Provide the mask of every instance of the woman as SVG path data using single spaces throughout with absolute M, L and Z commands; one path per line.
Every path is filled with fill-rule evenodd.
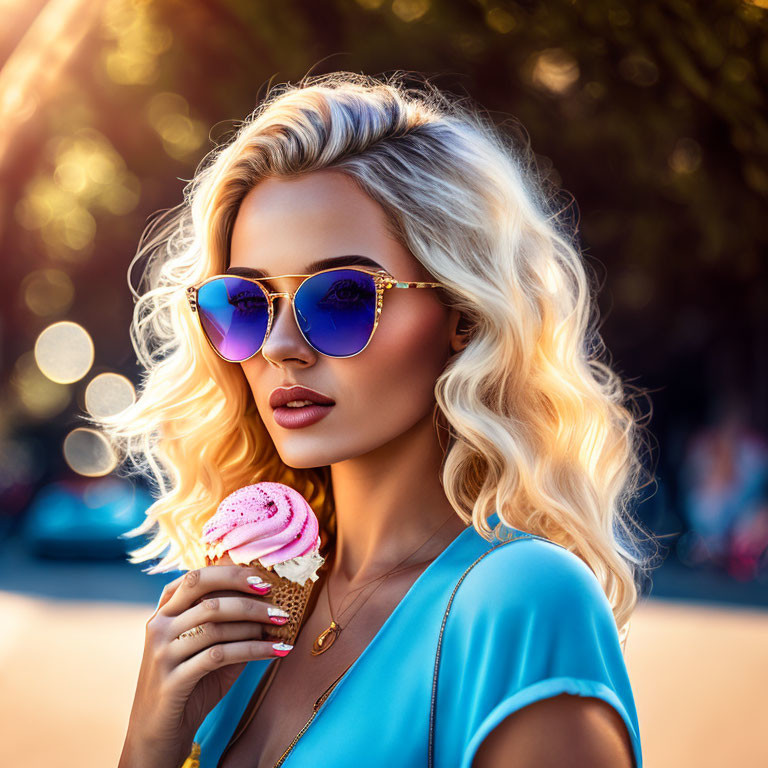
M 183 205 L 141 245 L 137 258 L 148 256 L 148 288 L 136 307 L 132 336 L 147 373 L 140 399 L 118 417 L 100 423 L 136 465 L 154 474 L 160 491 L 137 535 L 156 529 L 153 539 L 132 554 L 135 563 L 162 556 L 151 572 L 193 569 L 167 585 L 148 624 L 144 656 L 120 766 L 302 768 L 332 762 L 338 766 L 642 766 L 637 716 L 620 645 L 637 601 L 635 573 L 645 567 L 627 508 L 640 475 L 638 422 L 627 407 L 620 379 L 595 356 L 601 348 L 586 271 L 574 244 L 517 150 L 479 114 L 430 87 L 410 91 L 401 80 L 336 73 L 274 88 L 227 144 L 214 150 L 195 176 Z M 203 525 L 228 492 L 264 480 L 286 483 L 305 495 L 321 520 L 323 565 L 294 648 L 264 640 L 270 596 L 254 594 L 240 566 L 205 567 L 200 538 Z M 318 637 L 335 639 L 318 654 Z

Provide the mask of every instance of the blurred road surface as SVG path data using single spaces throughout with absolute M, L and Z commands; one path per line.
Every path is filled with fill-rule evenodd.
M 0 614 L 3 618 L 0 639 L 0 766 L 11 768 L 116 768 L 130 711 L 142 651 L 144 626 L 155 605 L 113 602 L 54 600 L 0 591 Z M 643 602 L 634 615 L 625 653 L 637 704 L 646 768 L 720 768 L 724 765 L 768 766 L 768 612 L 733 608 L 713 608 L 655 600 Z
M 130 711 L 143 647 L 144 626 L 155 607 L 164 584 L 178 576 L 178 572 L 149 576 L 127 562 L 44 560 L 28 555 L 19 541 L 8 538 L 0 547 L 0 768 L 116 768 Z M 695 572 L 670 562 L 657 571 L 650 599 L 644 597 L 633 617 L 625 655 L 637 705 L 646 768 L 720 768 L 724 765 L 768 766 L 768 611 L 765 584 L 740 585 L 711 572 Z M 752 606 L 725 604 L 752 601 Z M 704 602 L 708 596 L 722 604 Z

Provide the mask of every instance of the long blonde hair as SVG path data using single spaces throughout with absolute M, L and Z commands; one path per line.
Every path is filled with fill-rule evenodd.
M 639 597 L 635 577 L 647 567 L 636 530 L 644 533 L 629 509 L 639 487 L 643 430 L 627 388 L 605 361 L 589 277 L 574 237 L 541 184 L 528 151 L 516 145 L 477 109 L 425 82 L 419 88 L 405 85 L 401 72 L 384 79 L 339 71 L 272 87 L 258 107 L 237 126 L 230 139 L 208 153 L 185 189 L 183 203 L 163 213 L 146 228 L 131 266 L 144 259 L 145 292 L 137 293 L 130 337 L 144 370 L 136 403 L 116 416 L 95 420 L 127 462 L 154 480 L 158 490 L 144 522 L 125 536 L 154 535 L 146 544 L 130 553 L 133 564 L 161 557 L 148 573 L 202 567 L 201 529 L 224 496 L 239 487 L 264 480 L 287 483 L 303 494 L 317 513 L 326 542 L 336 535 L 330 468 L 294 469 L 282 463 L 257 411 L 241 367 L 219 359 L 202 338 L 183 288 L 227 268 L 230 236 L 239 205 L 249 190 L 269 176 L 287 177 L 329 167 L 345 172 L 384 209 L 393 234 L 445 288 L 446 301 L 460 310 L 470 329 L 468 345 L 451 359 L 435 383 L 436 427 L 446 441 L 441 481 L 447 498 L 463 521 L 491 541 L 488 517 L 498 510 L 501 523 L 551 539 L 577 554 L 593 570 L 612 606 L 622 636 Z

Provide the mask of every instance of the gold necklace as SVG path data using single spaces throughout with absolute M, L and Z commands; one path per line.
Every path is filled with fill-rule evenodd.
M 330 572 L 326 580 L 326 591 L 331 619 L 330 625 L 319 634 L 314 641 L 311 651 L 311 655 L 320 655 L 331 647 L 343 628 L 336 620 L 331 607 L 329 583 Z M 404 558 L 392 569 L 388 572 L 367 582 L 360 587 L 353 589 L 345 595 L 344 600 L 351 594 L 359 591 L 374 582 L 408 569 L 415 566 L 409 566 L 396 570 L 399 566 L 422 548 L 440 531 L 454 515 L 450 515 L 419 547 Z M 384 582 L 382 581 L 362 602 L 350 619 L 359 611 L 362 606 Z M 347 609 L 351 608 L 359 598 L 359 593 L 358 596 Z M 348 626 L 348 620 L 344 626 Z

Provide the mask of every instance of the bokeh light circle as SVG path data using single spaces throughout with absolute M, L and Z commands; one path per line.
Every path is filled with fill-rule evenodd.
M 114 373 L 104 373 L 96 376 L 88 384 L 85 391 L 85 408 L 95 418 L 116 415 L 135 402 L 135 391 L 133 385 L 125 376 Z
M 72 383 L 81 379 L 92 366 L 94 358 L 94 345 L 88 332 L 79 324 L 69 321 L 61 321 L 51 325 L 41 332 L 36 341 L 34 349 L 35 360 L 40 369 L 48 378 L 57 383 Z
M 76 428 L 67 435 L 63 444 L 63 457 L 71 469 L 81 475 L 89 477 L 97 477 L 105 475 L 112 471 L 118 463 L 115 452 L 105 436 L 96 430 L 89 428 Z

